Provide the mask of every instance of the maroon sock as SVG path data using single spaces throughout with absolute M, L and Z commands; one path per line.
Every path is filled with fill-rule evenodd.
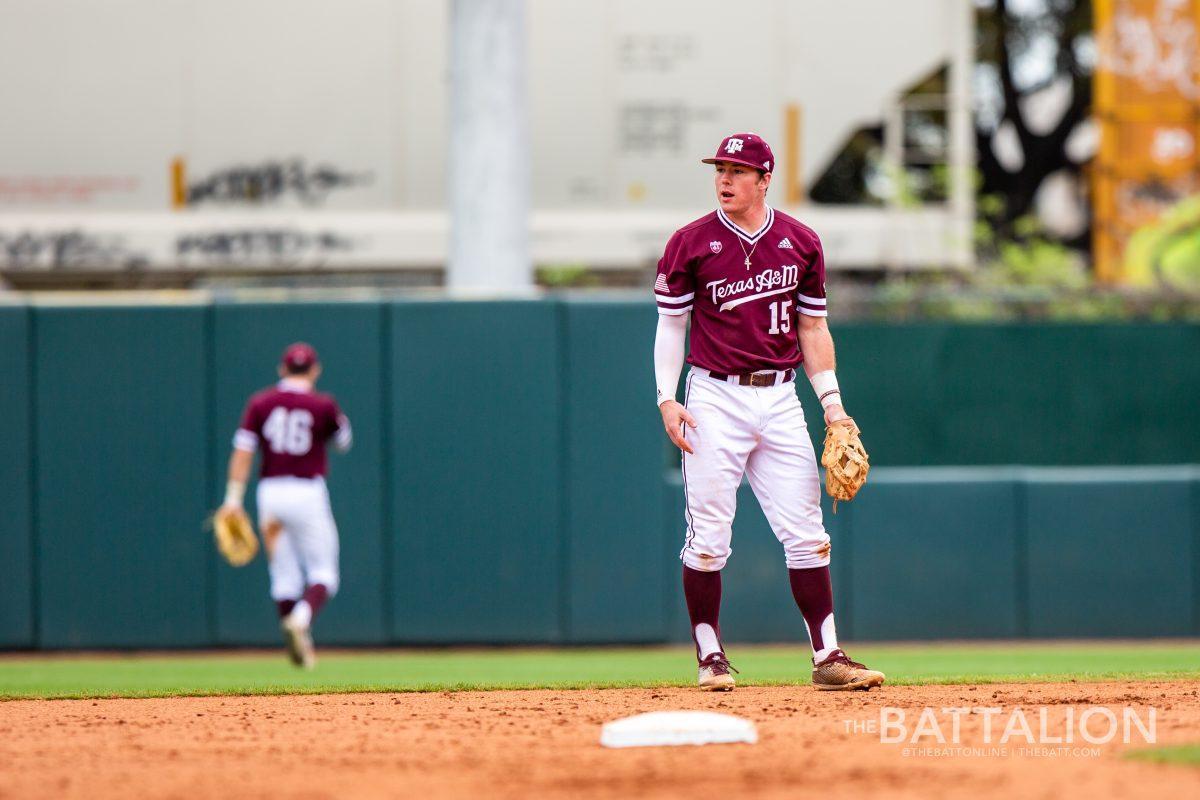
M 829 566 L 809 569 L 789 569 L 789 579 L 793 596 L 805 620 L 814 652 L 824 649 L 826 645 L 823 641 L 821 625 L 833 612 L 833 601 Z M 836 641 L 828 645 L 836 647 Z
M 719 611 L 720 607 L 722 587 L 720 571 L 706 572 L 693 569 L 685 565 L 683 569 L 683 587 L 691 624 L 691 630 L 694 642 L 696 641 L 696 629 L 697 625 L 706 624 L 711 625 L 720 645 Z M 697 658 L 700 658 L 700 645 L 696 642 Z
M 298 601 L 299 600 L 278 600 L 276 603 L 280 618 L 286 617 L 293 609 Z
M 314 619 L 328 598 L 328 591 L 326 586 L 322 584 L 314 584 L 306 588 L 303 596 L 303 600 L 307 601 L 312 611 L 312 617 Z

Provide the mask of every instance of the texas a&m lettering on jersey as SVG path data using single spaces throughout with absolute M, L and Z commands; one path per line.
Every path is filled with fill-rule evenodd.
M 793 218 L 768 207 L 765 220 L 759 231 L 747 232 L 735 224 L 719 209 L 677 231 L 671 238 L 660 261 L 655 283 L 655 295 L 660 315 L 692 314 L 688 363 L 717 372 L 733 374 L 763 370 L 782 370 L 798 366 L 803 359 L 797 339 L 797 314 L 819 317 L 826 316 L 825 269 L 821 243 L 814 231 Z
M 276 385 L 252 395 L 246 406 L 241 423 L 234 437 L 234 447 L 253 453 L 262 441 L 261 478 L 287 476 L 311 478 L 327 474 L 326 443 L 331 439 L 343 451 L 349 448 L 352 436 L 350 424 L 331 395 L 309 390 L 305 384 L 285 378 Z

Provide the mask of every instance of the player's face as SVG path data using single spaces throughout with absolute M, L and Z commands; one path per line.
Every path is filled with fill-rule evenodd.
M 715 186 L 717 198 L 721 209 L 727 214 L 737 216 L 747 212 L 764 202 L 767 187 L 770 181 L 770 174 L 760 175 L 759 171 L 746 166 L 729 162 L 717 162 L 715 166 Z

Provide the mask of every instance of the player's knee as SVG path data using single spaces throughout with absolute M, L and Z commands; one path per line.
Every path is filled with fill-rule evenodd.
M 311 584 L 318 584 L 322 585 L 326 588 L 327 596 L 331 598 L 336 595 L 340 584 L 339 577 L 336 572 L 321 570 L 315 570 L 310 573 L 309 580 Z
M 831 562 L 831 543 L 826 533 L 820 540 L 796 542 L 787 547 L 785 553 L 785 560 L 789 569 L 805 569 L 826 566 Z
M 271 597 L 273 601 L 294 600 L 300 599 L 304 592 L 304 585 L 303 580 L 298 577 L 294 579 L 287 578 L 283 579 L 272 579 L 271 583 L 270 592 Z
M 702 552 L 686 548 L 682 555 L 682 559 L 685 565 L 694 570 L 706 572 L 713 572 L 723 570 L 728 560 L 729 552 L 718 554 Z

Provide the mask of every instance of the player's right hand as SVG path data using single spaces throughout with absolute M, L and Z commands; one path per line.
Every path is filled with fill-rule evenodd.
M 697 422 L 687 409 L 676 400 L 668 400 L 659 406 L 666 432 L 672 443 L 682 451 L 694 455 L 694 450 L 685 438 L 685 424 L 694 429 L 698 427 Z

